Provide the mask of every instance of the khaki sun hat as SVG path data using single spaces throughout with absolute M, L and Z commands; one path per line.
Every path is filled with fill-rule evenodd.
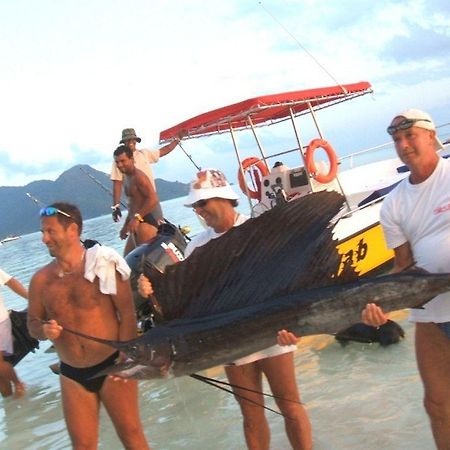
M 134 139 L 135 140 L 139 143 L 141 142 L 141 138 L 137 137 L 135 130 L 132 128 L 127 128 L 122 130 L 122 138 L 120 141 L 121 144 L 125 143 L 128 140 Z

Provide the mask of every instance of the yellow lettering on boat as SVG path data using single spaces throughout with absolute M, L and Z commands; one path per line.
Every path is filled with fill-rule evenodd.
M 360 275 L 363 275 L 379 268 L 384 264 L 390 261 L 394 255 L 393 251 L 387 248 L 382 230 L 381 225 L 378 223 L 347 239 L 340 241 L 336 248 L 341 256 L 341 261 L 338 276 L 341 274 L 346 264 L 351 264 Z

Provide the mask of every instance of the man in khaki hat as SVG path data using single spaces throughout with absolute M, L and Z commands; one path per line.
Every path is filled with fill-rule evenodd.
M 283 346 L 275 345 L 237 360 L 225 367 L 227 378 L 232 386 L 243 415 L 243 427 L 248 449 L 268 449 L 270 444 L 270 432 L 268 423 L 261 405 L 265 402 L 261 393 L 264 374 L 268 381 L 272 392 L 277 398 L 276 402 L 284 416 L 286 432 L 291 445 L 295 449 L 308 450 L 312 449 L 312 438 L 311 427 L 307 413 L 301 402 L 296 380 L 293 353 L 297 346 L 284 344 L 295 344 L 296 338 L 282 329 L 281 333 Z M 190 207 L 206 222 L 208 228 L 192 238 L 185 249 L 185 257 L 189 256 L 195 249 L 220 236 L 234 227 L 243 224 L 248 218 L 235 210 L 239 197 L 234 191 L 221 171 L 214 169 L 206 169 L 197 173 L 196 179 L 192 182 L 185 206 Z M 145 298 L 154 292 L 150 281 L 142 274 L 138 281 L 139 292 Z M 239 395 L 246 397 L 249 401 L 242 399 Z M 242 391 L 239 386 L 249 390 Z
M 141 170 L 147 175 L 156 191 L 155 183 L 150 164 L 158 163 L 160 157 L 167 155 L 175 148 L 186 133 L 182 131 L 173 141 L 157 150 L 137 149 L 135 144 L 141 142 L 141 138 L 137 136 L 134 128 L 127 128 L 122 130 L 122 137 L 119 143 L 125 145 L 132 150 L 136 167 Z M 113 183 L 113 197 L 112 216 L 114 221 L 117 222 L 121 219 L 120 201 L 124 176 L 118 169 L 114 161 L 113 163 L 110 178 Z
M 397 185 L 384 200 L 380 214 L 380 220 L 388 246 L 394 250 L 394 267 L 392 272 L 401 272 L 414 264 L 430 272 L 439 273 L 450 273 L 450 160 L 440 157 L 436 151 L 443 147 L 436 134 L 436 128 L 430 115 L 418 109 L 409 109 L 395 116 L 386 131 L 392 136 L 399 159 L 410 169 L 410 175 Z M 415 340 L 417 364 L 424 388 L 424 405 L 431 422 L 431 426 L 437 449 L 450 449 L 450 293 L 444 293 L 435 297 L 420 309 L 412 309 L 410 313 L 410 321 L 415 322 Z M 376 304 L 372 303 L 367 305 L 362 314 L 362 320 L 368 325 L 379 326 L 387 322 L 387 316 Z

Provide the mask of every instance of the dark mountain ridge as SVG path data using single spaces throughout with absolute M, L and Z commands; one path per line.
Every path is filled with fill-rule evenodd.
M 0 239 L 8 235 L 20 235 L 38 231 L 40 227 L 38 212 L 42 205 L 30 198 L 27 193 L 45 205 L 58 201 L 67 201 L 80 207 L 84 220 L 111 213 L 112 195 L 112 183 L 108 175 L 87 165 L 77 165 L 62 173 L 55 181 L 44 180 L 34 181 L 24 186 L 6 186 L 0 187 L 0 202 L 3 212 L 0 222 Z M 156 179 L 156 188 L 161 202 L 170 199 L 187 195 L 190 184 Z M 126 203 L 124 197 L 122 203 Z

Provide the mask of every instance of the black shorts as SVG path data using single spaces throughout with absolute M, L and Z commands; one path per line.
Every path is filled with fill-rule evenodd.
M 157 228 L 160 224 L 163 219 L 163 216 L 161 207 L 159 203 L 153 208 L 153 210 L 152 211 L 143 217 L 145 223 L 149 224 Z
M 92 377 L 101 370 L 113 365 L 119 354 L 118 350 L 100 363 L 93 366 L 80 368 L 74 367 L 61 361 L 60 366 L 60 374 L 76 382 L 81 385 L 87 390 L 91 392 L 96 393 L 100 391 L 107 376 L 103 375 L 95 378 L 90 378 Z

